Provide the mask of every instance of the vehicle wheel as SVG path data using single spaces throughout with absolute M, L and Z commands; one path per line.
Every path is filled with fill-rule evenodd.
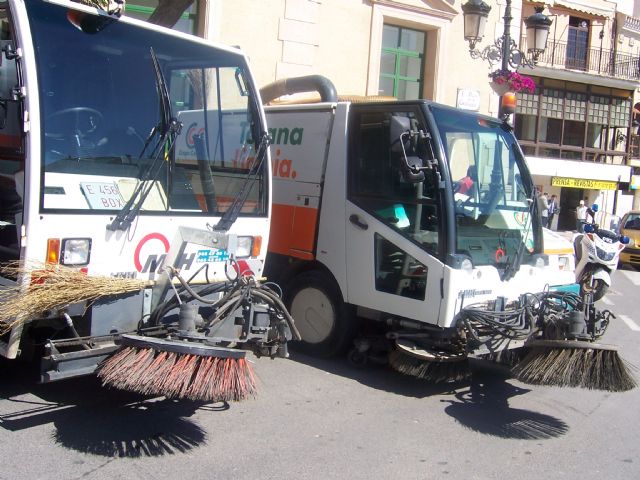
M 302 341 L 294 343 L 301 351 L 315 356 L 326 357 L 344 353 L 351 344 L 356 333 L 356 322 L 351 308 L 345 304 L 336 282 L 327 273 L 317 270 L 301 273 L 292 280 L 286 294 L 286 304 L 302 337 Z
M 588 294 L 592 294 L 593 302 L 600 300 L 606 293 L 608 289 L 608 285 L 604 281 L 600 279 L 594 279 L 592 280 L 590 275 L 585 275 L 582 279 L 580 283 L 580 292 L 581 296 Z
M 367 353 L 361 352 L 356 348 L 352 348 L 349 352 L 347 358 L 350 364 L 357 368 L 362 368 L 367 365 L 368 361 Z

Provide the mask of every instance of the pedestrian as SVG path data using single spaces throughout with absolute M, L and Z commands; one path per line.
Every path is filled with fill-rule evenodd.
M 540 213 L 542 222 L 542 227 L 546 229 L 548 225 L 549 215 L 548 193 L 544 192 L 538 196 L 537 203 L 538 209 Z
M 553 226 L 554 216 L 558 214 L 559 209 L 557 201 L 557 197 L 554 193 L 550 199 L 548 205 L 548 214 L 549 212 L 548 221 L 549 229 L 554 229 L 552 228 Z
M 580 200 L 578 207 L 576 209 L 576 229 L 578 233 L 584 233 L 584 224 L 586 223 L 587 213 L 588 210 L 585 204 L 585 200 Z

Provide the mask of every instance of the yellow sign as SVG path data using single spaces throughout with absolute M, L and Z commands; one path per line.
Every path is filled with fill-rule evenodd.
M 596 180 L 588 179 L 582 179 L 566 177 L 552 177 L 551 181 L 551 185 L 554 186 L 584 189 L 607 190 L 617 190 L 617 182 L 613 181 Z

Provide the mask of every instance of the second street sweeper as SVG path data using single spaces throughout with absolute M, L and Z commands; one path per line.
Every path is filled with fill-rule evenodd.
M 597 344 L 614 315 L 597 309 L 591 299 L 575 293 L 571 258 L 544 253 L 542 229 L 531 176 L 508 122 L 426 101 L 340 101 L 332 83 L 324 77 L 312 76 L 283 80 L 261 88 L 263 101 L 268 102 L 287 94 L 318 91 L 321 102 L 269 106 L 266 110 L 272 145 L 274 185 L 273 215 L 267 263 L 268 275 L 284 287 L 287 304 L 301 334 L 306 351 L 326 356 L 351 348 L 349 357 L 355 364 L 387 357 L 393 367 L 404 373 L 434 380 L 455 380 L 467 376 L 469 356 L 497 355 L 516 350 L 530 353 L 517 370 L 524 381 L 624 391 L 635 384 L 614 348 Z
M 0 297 L 0 353 L 6 358 L 34 358 L 41 361 L 43 382 L 98 372 L 104 383 L 132 391 L 203 400 L 238 400 L 254 393 L 256 383 L 244 352 L 249 349 L 259 356 L 287 357 L 287 341 L 298 336 L 275 285 L 261 282 L 270 228 L 270 156 L 263 108 L 245 56 L 240 51 L 119 15 L 123 5 L 114 2 L 111 12 L 63 1 L 12 0 L 0 3 L 2 58 L 0 73 L 0 174 L 1 188 L 0 256 L 3 264 Z

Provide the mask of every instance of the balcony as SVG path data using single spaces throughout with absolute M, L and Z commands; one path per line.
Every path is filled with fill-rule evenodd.
M 538 62 L 539 66 L 568 69 L 621 79 L 632 80 L 640 80 L 640 56 L 617 53 L 615 51 L 597 48 L 585 48 L 563 42 L 557 42 L 549 41 L 546 49 L 540 56 Z

